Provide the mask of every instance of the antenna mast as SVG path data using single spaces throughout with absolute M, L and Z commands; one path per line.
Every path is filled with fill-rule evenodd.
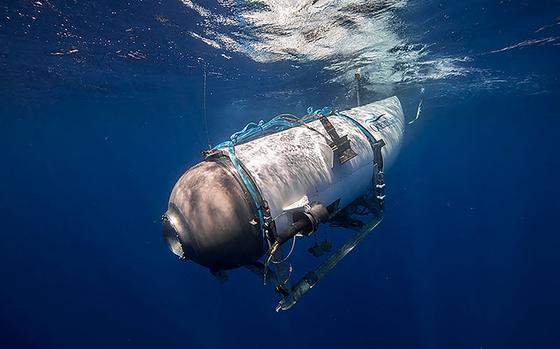
M 360 99 L 360 81 L 361 79 L 360 68 L 359 67 L 356 71 L 355 76 L 356 85 L 355 83 L 356 89 L 356 96 L 357 104 L 358 108 L 361 104 Z
M 211 145 L 209 135 L 208 127 L 207 110 L 207 69 L 205 61 L 203 59 L 203 112 L 205 131 L 207 140 L 208 148 L 209 149 L 211 149 Z

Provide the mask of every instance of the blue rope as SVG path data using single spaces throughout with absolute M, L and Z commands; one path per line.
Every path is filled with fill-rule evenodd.
M 252 122 L 247 124 L 243 129 L 232 134 L 229 140 L 216 145 L 213 149 L 227 149 L 228 155 L 251 197 L 256 207 L 258 215 L 260 229 L 266 242 L 266 239 L 264 227 L 265 223 L 265 218 L 263 210 L 263 203 L 258 191 L 249 175 L 242 166 L 236 155 L 235 148 L 236 145 L 245 143 L 269 134 L 275 133 L 317 120 L 321 116 L 327 116 L 332 114 L 331 108 L 327 107 L 315 110 L 311 106 L 307 110 L 308 114 L 300 118 L 294 117 L 290 120 L 286 115 L 280 115 L 272 119 L 266 123 L 262 120 L 257 123 Z M 360 127 L 362 126 L 351 118 L 345 117 L 351 120 Z M 368 131 L 364 129 L 367 137 Z
M 229 157 L 231 161 L 238 173 L 251 197 L 256 206 L 259 222 L 259 227 L 264 238 L 266 238 L 264 228 L 265 221 L 264 218 L 263 206 L 258 193 L 257 189 L 252 181 L 249 176 L 241 165 L 237 157 L 235 152 L 234 143 L 230 141 L 227 147 Z
M 222 142 L 214 147 L 214 149 L 226 148 L 232 143 L 235 145 L 244 143 L 261 137 L 265 135 L 275 133 L 301 125 L 303 123 L 308 123 L 317 119 L 317 117 L 311 117 L 314 116 L 326 116 L 331 114 L 331 108 L 327 107 L 315 110 L 311 106 L 307 110 L 308 114 L 300 118 L 292 118 L 293 121 L 289 120 L 285 117 L 287 115 L 280 115 L 272 119 L 266 123 L 262 120 L 257 123 L 251 122 L 246 125 L 243 129 L 232 134 L 229 141 Z

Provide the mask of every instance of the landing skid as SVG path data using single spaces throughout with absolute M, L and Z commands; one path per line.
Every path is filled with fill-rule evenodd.
M 381 214 L 379 217 L 375 217 L 342 246 L 338 250 L 333 253 L 314 270 L 308 273 L 299 280 L 282 298 L 279 302 L 276 308 L 276 312 L 287 310 L 299 302 L 304 295 L 316 285 L 318 281 L 324 277 L 329 272 L 372 231 L 378 226 L 382 219 Z
M 290 286 L 289 277 L 280 282 L 280 277 L 282 269 L 282 263 L 275 265 L 275 270 L 271 271 L 277 275 L 270 277 L 275 279 L 275 289 L 281 298 L 276 308 L 276 312 L 288 310 L 300 301 L 303 296 L 308 292 L 351 251 L 370 233 L 378 226 L 382 219 L 384 210 L 385 188 L 381 148 L 385 145 L 383 140 L 376 141 L 370 140 L 374 154 L 374 171 L 373 186 L 367 194 L 357 199 L 353 203 L 330 218 L 330 223 L 335 226 L 357 231 L 358 232 L 337 250 L 331 254 L 315 269 L 306 274 L 292 286 Z M 366 223 L 352 216 L 373 217 Z M 264 264 L 265 282 L 270 278 L 266 274 L 269 270 L 268 266 Z M 282 253 L 280 248 L 277 253 Z M 276 254 L 276 249 L 271 252 Z

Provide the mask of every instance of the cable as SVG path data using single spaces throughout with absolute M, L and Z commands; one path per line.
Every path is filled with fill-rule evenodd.
M 414 122 L 418 120 L 421 113 L 421 109 L 423 101 L 422 97 L 417 108 L 416 117 L 412 120 L 407 123 L 409 125 L 413 124 Z M 421 87 L 420 92 L 421 97 L 424 94 L 425 90 L 425 88 L 423 87 Z
M 356 97 L 357 107 L 360 107 L 361 104 L 360 99 L 360 81 L 361 77 L 360 68 L 358 68 L 355 74 L 356 88 Z
M 408 122 L 408 125 L 410 125 L 414 123 L 414 122 L 418 120 L 421 112 L 421 109 L 423 100 L 420 100 L 419 104 L 417 108 L 417 111 L 415 119 L 412 120 Z
M 212 149 L 210 142 L 208 127 L 207 112 L 207 74 L 206 65 L 204 61 L 203 64 L 203 114 L 205 127 L 205 131 L 208 145 L 208 149 Z
M 274 254 L 279 247 L 280 246 L 278 242 L 276 240 L 270 248 L 268 254 L 269 254 L 264 264 L 263 281 L 266 286 L 267 272 L 268 274 L 268 267 L 272 259 L 273 254 Z
M 324 138 L 327 142 L 327 144 L 331 144 L 331 140 L 326 136 L 325 135 L 314 128 L 308 125 L 307 124 L 305 120 L 310 118 L 311 117 L 320 117 L 320 115 L 316 114 L 311 114 L 304 117 L 300 119 L 301 118 L 294 117 L 293 119 L 290 117 L 294 116 L 290 114 L 281 114 L 272 119 L 281 118 L 290 122 L 296 123 L 314 132 L 315 132 Z
M 286 261 L 291 255 L 294 250 L 296 240 L 296 236 L 295 235 L 292 239 L 292 245 L 289 252 L 285 258 L 280 261 L 275 261 L 275 260 L 271 258 L 271 260 L 270 261 L 275 264 L 280 264 Z M 270 256 L 272 257 L 272 255 Z

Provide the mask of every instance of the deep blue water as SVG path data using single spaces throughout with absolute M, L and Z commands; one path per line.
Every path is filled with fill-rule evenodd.
M 388 348 L 560 348 L 560 286 L 559 187 L 560 9 L 559 1 L 471 1 L 467 4 L 441 1 L 316 1 L 295 9 L 274 0 L 258 7 L 244 2 L 136 1 L 10 1 L 0 3 L 0 215 L 0 346 L 4 348 L 137 348 L 141 347 L 238 348 L 334 347 Z M 210 142 L 216 144 L 249 122 L 288 112 L 303 115 L 308 106 L 352 107 L 355 101 L 352 77 L 359 66 L 363 75 L 362 100 L 368 102 L 395 94 L 402 99 L 408 121 L 414 118 L 419 100 L 423 100 L 421 118 L 407 128 L 401 153 L 387 175 L 387 207 L 383 223 L 291 311 L 275 313 L 276 294 L 246 270 L 233 271 L 227 283 L 221 285 L 202 267 L 175 259 L 161 239 L 161 218 L 175 180 L 198 160 L 207 142 L 203 124 L 203 64 L 208 70 L 208 112 Z M 303 242 L 294 253 L 309 259 Z M 310 32 L 307 22 L 328 34 Z

